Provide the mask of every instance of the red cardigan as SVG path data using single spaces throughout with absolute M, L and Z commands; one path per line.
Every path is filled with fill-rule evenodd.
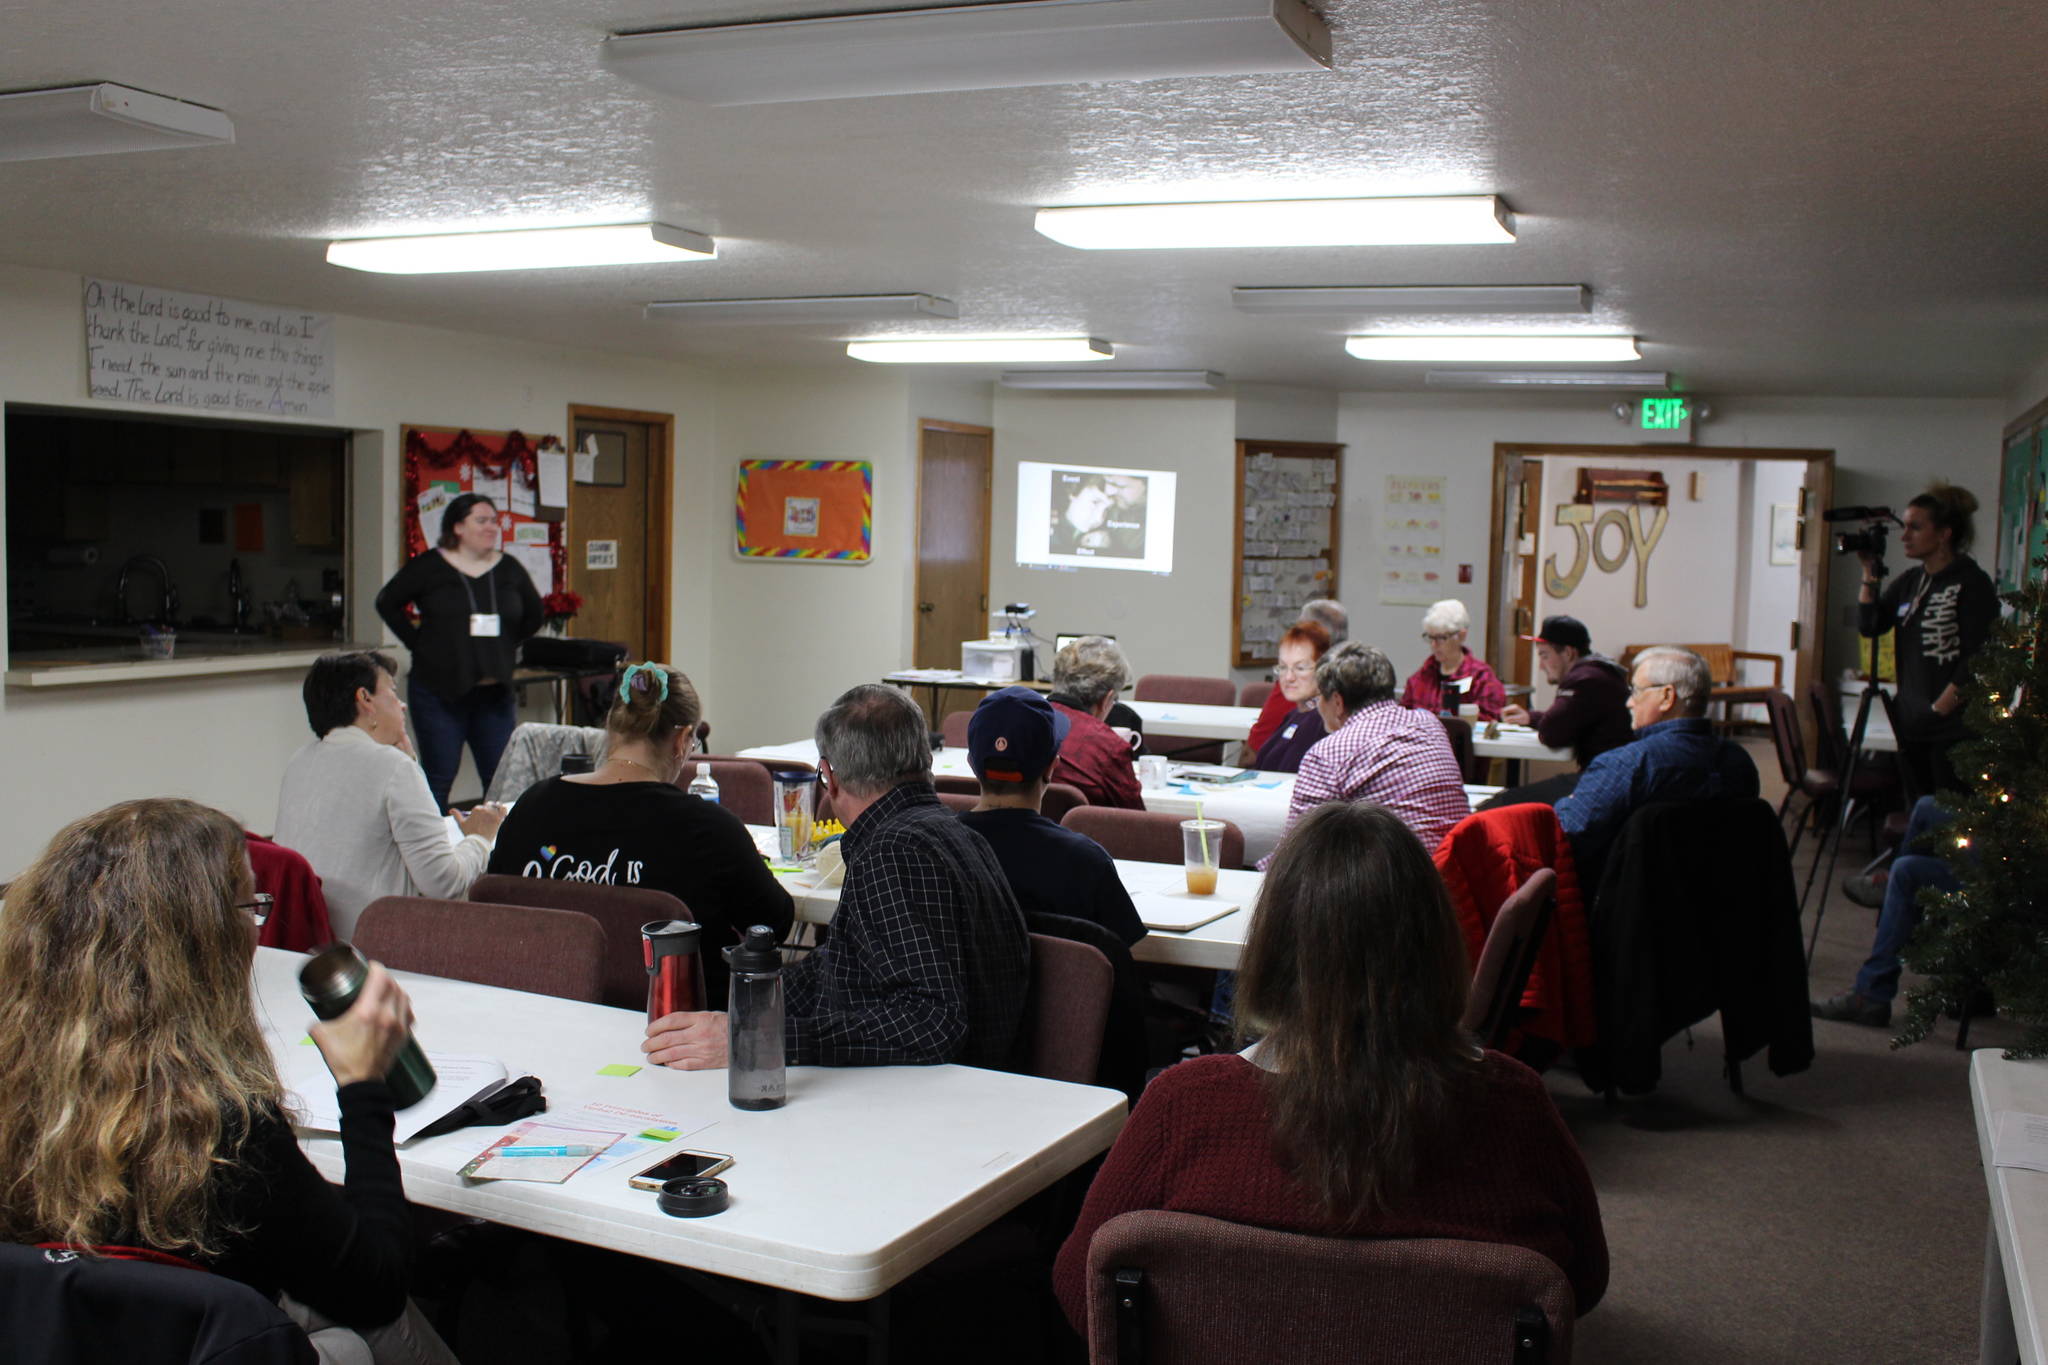
M 1287 718 L 1296 708 L 1296 703 L 1287 699 L 1277 683 L 1272 687 L 1246 740 L 1248 745 L 1254 754 L 1281 728 Z
M 1524 804 L 1477 812 L 1460 821 L 1444 838 L 1434 855 L 1466 940 L 1470 962 L 1476 967 L 1486 934 L 1505 899 L 1537 869 L 1547 867 L 1556 870 L 1556 904 L 1550 925 L 1537 954 L 1523 999 L 1523 1032 L 1568 1047 L 1582 1047 L 1597 1041 L 1593 972 L 1585 905 L 1570 847 L 1552 806 Z
M 1479 1100 L 1450 1133 L 1430 1144 L 1414 1187 L 1395 1198 L 1387 1212 L 1339 1221 L 1322 1212 L 1280 1162 L 1273 1149 L 1264 1071 L 1234 1054 L 1201 1057 L 1170 1067 L 1149 1085 L 1090 1188 L 1080 1218 L 1058 1255 L 1054 1286 L 1071 1323 L 1086 1335 L 1086 1250 L 1097 1228 L 1117 1215 L 1144 1208 L 1193 1213 L 1256 1226 L 1308 1234 L 1400 1238 L 1452 1238 L 1519 1245 L 1549 1257 L 1565 1271 L 1573 1286 L 1580 1314 L 1592 1308 L 1607 1287 L 1608 1259 L 1598 1202 L 1582 1157 L 1537 1075 L 1499 1053 L 1487 1052 Z
M 1052 705 L 1069 719 L 1069 731 L 1060 748 L 1048 781 L 1072 784 L 1081 790 L 1091 805 L 1138 810 L 1145 809 L 1141 786 L 1136 775 L 1132 750 L 1102 719 L 1055 701 Z
M 260 945 L 306 952 L 335 941 L 321 882 L 306 859 L 296 851 L 245 830 L 245 840 L 251 862 L 256 891 L 271 893 L 275 898 L 270 918 L 259 932 Z

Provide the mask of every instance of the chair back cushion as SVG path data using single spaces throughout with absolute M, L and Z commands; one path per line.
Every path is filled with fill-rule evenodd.
M 1147 1023 L 1151 1000 L 1149 979 L 1142 974 L 1128 947 L 1117 934 L 1095 921 L 1043 911 L 1026 911 L 1026 925 L 1032 936 L 1073 941 L 1097 951 L 1110 965 L 1113 979 L 1093 1084 L 1124 1091 L 1134 1104 L 1142 1091 L 1150 1065 Z
M 1227 706 L 1235 705 L 1238 690 L 1228 679 L 1196 676 L 1151 674 L 1138 677 L 1134 690 L 1134 700 L 1145 701 Z
M 1119 1340 L 1118 1298 L 1132 1298 L 1139 1329 L 1124 1340 L 1143 1343 L 1141 1360 L 1179 1365 L 1239 1365 L 1247 1361 L 1284 1361 L 1292 1365 L 1378 1361 L 1407 1365 L 1472 1365 L 1476 1362 L 1568 1361 L 1574 1321 L 1574 1295 L 1564 1272 L 1549 1258 L 1520 1246 L 1446 1239 L 1346 1239 L 1273 1231 L 1185 1213 L 1148 1210 L 1120 1215 L 1103 1224 L 1090 1243 L 1088 1258 L 1088 1342 L 1091 1365 L 1138 1365 Z M 1547 1327 L 1547 1352 L 1516 1354 L 1516 1314 L 1527 1307 L 1541 1311 Z M 1136 1271 L 1143 1278 L 1134 1286 L 1118 1286 L 1118 1271 Z
M 1439 715 L 1439 719 L 1444 728 L 1455 760 L 1466 783 L 1483 783 L 1489 773 L 1491 760 L 1475 754 L 1472 722 L 1464 718 Z
M 655 921 L 697 919 L 686 904 L 670 892 L 651 888 L 615 886 L 488 873 L 471 886 L 470 901 L 511 906 L 528 906 L 580 913 L 596 921 L 605 936 L 598 1002 L 618 1008 L 645 1009 L 649 985 L 640 930 L 643 925 Z
M 675 785 L 686 790 L 698 767 L 706 767 L 719 786 L 719 804 L 750 825 L 770 825 L 774 823 L 773 780 L 768 766 L 755 760 L 739 759 L 727 761 L 698 759 L 686 763 Z
M 1789 788 L 1799 788 L 1806 769 L 1803 751 L 1803 740 L 1797 715 L 1797 709 L 1791 698 L 1781 690 L 1773 689 L 1766 695 L 1765 704 L 1772 731 L 1774 747 L 1781 771 L 1781 776 Z
M 1277 684 L 1269 679 L 1263 679 L 1244 684 L 1239 690 L 1237 705 L 1241 707 L 1263 708 Z
M 1090 804 L 1083 790 L 1071 784 L 1055 782 L 1047 784 L 1041 803 L 1041 814 L 1056 823 L 1061 822 L 1067 812 L 1077 807 Z
M 607 733 L 600 727 L 524 723 L 515 727 L 486 793 L 487 799 L 499 802 L 514 802 L 534 783 L 559 774 L 564 754 L 589 755 L 595 762 L 603 753 Z
M 1518 1024 L 1524 992 L 1555 903 L 1557 875 L 1551 868 L 1539 868 L 1506 898 L 1490 926 L 1473 976 L 1463 1023 L 1485 1046 L 1505 1051 Z
M 139 1261 L 97 1258 L 21 1245 L 0 1245 L 0 1359 L 12 1365 L 72 1365 L 76 1362 L 189 1361 L 220 1365 L 317 1365 L 317 1354 L 303 1331 L 277 1305 L 246 1284 L 205 1270 Z
M 588 915 L 562 910 L 409 897 L 382 897 L 367 906 L 358 920 L 353 943 L 363 954 L 391 968 L 592 1003 L 600 1002 L 606 939 L 603 929 Z
M 968 726 L 972 714 L 972 710 L 960 710 L 949 713 L 943 717 L 940 727 L 944 746 L 950 748 L 966 748 L 968 741 Z
M 978 797 L 980 793 L 980 784 L 978 779 L 971 775 L 945 774 L 934 774 L 933 781 L 934 789 L 940 793 L 956 793 Z
M 1808 695 L 1815 726 L 1814 766 L 1837 775 L 1845 772 L 1847 753 L 1847 731 L 1840 694 L 1824 681 L 1816 679 L 1809 684 Z
M 1116 859 L 1174 864 L 1184 863 L 1184 847 L 1181 829 L 1182 816 L 1166 812 L 1138 811 L 1082 804 L 1066 812 L 1060 823 L 1093 839 Z M 1240 828 L 1232 822 L 1222 821 L 1218 867 L 1233 869 L 1243 866 L 1244 837 Z
M 1027 1072 L 1043 1078 L 1081 1084 L 1095 1084 L 1114 983 L 1113 965 L 1101 951 L 1080 941 L 1030 933 L 1031 971 L 1026 1003 L 1025 1034 L 1028 1040 Z

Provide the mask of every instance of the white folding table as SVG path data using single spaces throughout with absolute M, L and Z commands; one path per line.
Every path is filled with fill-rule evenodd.
M 732 1154 L 730 1209 L 711 1218 L 676 1219 L 659 1212 L 652 1194 L 630 1189 L 626 1170 L 583 1171 L 559 1185 L 507 1181 L 469 1182 L 456 1172 L 503 1129 L 469 1128 L 407 1145 L 398 1153 L 407 1197 L 416 1203 L 660 1261 L 827 1299 L 857 1301 L 877 1296 L 1109 1146 L 1125 1121 L 1126 1099 L 1120 1092 L 962 1066 L 790 1069 L 786 1108 L 762 1113 L 739 1112 L 727 1103 L 725 1071 L 684 1072 L 648 1065 L 639 1050 L 645 1020 L 636 1012 L 399 972 L 417 1014 L 416 1035 L 429 1050 L 500 1056 L 514 1075 L 539 1075 L 557 1112 L 598 1100 L 670 1116 L 685 1125 L 674 1145 Z M 295 984 L 301 954 L 262 947 L 254 965 L 258 1017 L 285 1068 L 313 1019 Z M 345 1170 L 338 1136 L 301 1132 L 301 1145 L 321 1174 L 338 1183 Z M 629 1077 L 597 1074 L 612 1063 L 641 1068 Z
M 2026 1365 L 2041 1365 L 2048 1357 L 2048 1228 L 2048 1173 L 1992 1165 L 1992 1137 L 1998 1113 L 2009 1111 L 2048 1116 L 2048 1061 L 2005 1061 L 1999 1048 L 1974 1050 L 1971 1060 L 1970 1087 L 1981 1161 L 1987 1182 L 1991 1210 L 1980 1312 L 1980 1365 L 2009 1365 L 2016 1355 Z

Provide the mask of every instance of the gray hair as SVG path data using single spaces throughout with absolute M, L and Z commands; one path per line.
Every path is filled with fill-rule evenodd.
M 1304 604 L 1300 610 L 1298 619 L 1316 621 L 1328 630 L 1332 646 L 1348 641 L 1348 614 L 1340 602 L 1333 599 L 1314 599 Z
M 1431 633 L 1445 633 L 1470 630 L 1470 616 L 1467 607 L 1459 599 L 1443 599 L 1428 607 L 1422 622 L 1424 632 Z
M 1055 692 L 1070 698 L 1084 710 L 1098 705 L 1103 698 L 1120 691 L 1132 682 L 1132 674 L 1123 652 L 1113 640 L 1099 635 L 1088 635 L 1070 642 L 1055 658 L 1052 685 Z
M 1678 711 L 1685 716 L 1704 715 L 1712 685 L 1711 669 L 1706 660 L 1693 651 L 1677 646 L 1658 646 L 1640 651 L 1634 658 L 1634 669 L 1643 671 L 1647 686 L 1672 685 Z
M 874 796 L 910 781 L 929 781 L 931 761 L 930 735 L 924 713 L 904 692 L 884 684 L 863 684 L 845 691 L 818 719 L 814 734 L 821 758 L 831 766 L 841 786 L 856 797 Z
M 1395 673 L 1392 663 L 1384 653 L 1361 642 L 1347 642 L 1331 649 L 1318 663 L 1315 676 L 1319 694 L 1338 696 L 1343 702 L 1347 713 L 1377 702 L 1389 700 L 1395 695 Z

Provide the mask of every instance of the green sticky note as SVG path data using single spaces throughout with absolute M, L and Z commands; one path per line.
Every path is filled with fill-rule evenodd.
M 611 1064 L 600 1068 L 597 1073 L 601 1076 L 622 1077 L 630 1077 L 637 1074 L 641 1068 L 637 1066 L 622 1064 Z
M 313 1045 L 313 1041 L 309 1035 L 302 1037 L 299 1041 L 299 1045 Z
M 644 1138 L 664 1142 L 673 1140 L 679 1136 L 679 1130 L 650 1128 L 641 1131 L 638 1136 Z

